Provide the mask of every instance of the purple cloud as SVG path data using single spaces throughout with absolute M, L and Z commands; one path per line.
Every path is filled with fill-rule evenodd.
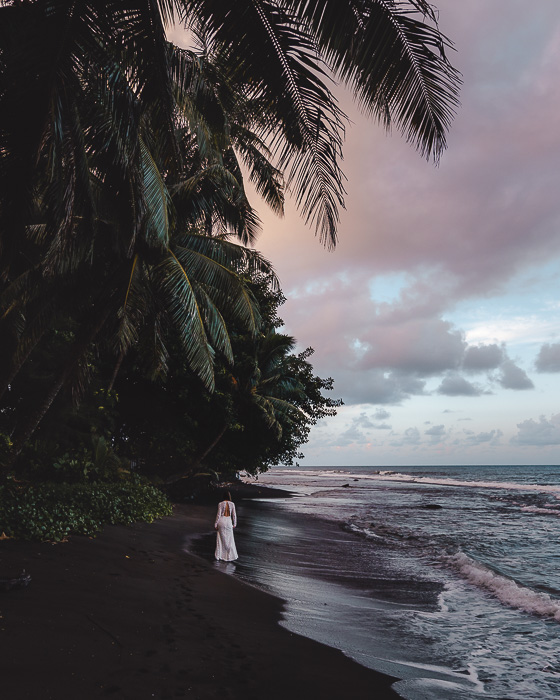
M 553 373 L 560 372 L 560 343 L 553 344 L 543 344 L 541 347 L 535 363 L 536 368 L 538 372 L 546 372 Z
M 325 251 L 290 207 L 284 221 L 275 221 L 261 211 L 266 228 L 261 240 L 265 252 L 278 266 L 286 292 L 311 277 L 328 279 L 344 270 L 350 276 L 363 272 L 373 276 L 407 271 L 412 285 L 422 280 L 441 307 L 475 295 L 495 293 L 525 264 L 546 260 L 560 252 L 560 228 L 555 224 L 557 216 L 556 174 L 558 145 L 557 116 L 560 111 L 560 84 L 557 78 L 556 28 L 559 14 L 553 4 L 539 3 L 539 39 L 522 42 L 521 10 L 508 14 L 505 3 L 473 0 L 467 4 L 443 0 L 437 4 L 443 24 L 453 36 L 459 51 L 452 57 L 464 74 L 462 104 L 450 135 L 450 145 L 438 169 L 426 163 L 398 135 L 388 137 L 379 126 L 362 116 L 345 93 L 340 100 L 354 123 L 348 128 L 344 165 L 348 180 L 347 211 L 342 213 L 339 246 L 333 254 Z M 495 47 L 511 46 L 511 35 L 519 39 L 507 62 Z M 534 31 L 535 22 L 527 24 L 527 32 Z M 533 18 L 533 9 L 527 9 L 528 17 Z
M 531 419 L 523 421 L 517 425 L 518 431 L 511 441 L 513 444 L 538 446 L 555 445 L 560 444 L 560 414 L 554 414 L 549 420 L 541 415 L 538 421 Z
M 538 3 L 539 23 L 524 27 L 522 14 L 534 18 L 534 10 L 517 4 L 517 13 L 505 13 L 505 1 L 472 0 L 467 4 L 442 0 L 438 3 L 443 29 L 452 36 L 460 51 L 454 56 L 465 79 L 461 107 L 449 138 L 450 146 L 437 169 L 425 162 L 398 135 L 390 136 L 360 114 L 346 94 L 340 100 L 354 123 L 348 128 L 344 165 L 348 180 L 347 210 L 341 214 L 339 245 L 333 253 L 323 249 L 290 204 L 282 221 L 274 218 L 258 205 L 265 227 L 258 246 L 275 264 L 288 300 L 282 312 L 289 333 L 316 349 L 313 363 L 320 376 L 334 376 L 337 391 L 347 404 L 399 405 L 429 391 L 435 377 L 436 393 L 446 396 L 482 396 L 491 388 L 519 391 L 534 388 L 528 373 L 509 357 L 506 346 L 491 342 L 469 346 L 465 332 L 449 320 L 458 304 L 502 293 L 517 273 L 560 255 L 556 174 L 560 138 L 556 124 L 560 106 L 558 8 L 554 4 Z M 541 354 L 536 369 L 551 372 L 552 360 Z M 531 32 L 530 41 L 522 42 L 523 31 Z M 390 281 L 390 292 L 383 296 L 386 280 Z
M 460 376 L 455 374 L 456 375 L 449 375 L 444 378 L 437 390 L 437 393 L 448 396 L 479 396 L 483 393 L 483 389 Z
M 413 373 L 423 376 L 435 375 L 458 366 L 466 345 L 461 332 L 453 328 L 451 323 L 438 319 L 407 319 L 402 322 L 393 322 L 389 319 L 383 319 L 380 324 L 365 333 L 363 337 L 368 346 L 360 362 L 360 367 L 364 369 L 374 368 L 389 368 L 405 373 Z M 383 334 L 383 326 L 391 331 Z
M 470 346 L 466 349 L 463 361 L 463 369 L 468 372 L 477 373 L 496 369 L 500 365 L 504 358 L 504 348 L 494 344 L 486 345 Z
M 495 445 L 499 443 L 503 433 L 500 429 L 484 432 L 480 432 L 477 434 L 472 434 L 467 436 L 467 442 L 471 445 L 477 445 L 486 443 Z
M 337 373 L 338 380 L 344 387 L 344 400 L 347 405 L 356 404 L 373 404 L 398 405 L 412 396 L 425 394 L 425 382 L 415 377 L 396 373 L 386 373 L 381 370 L 374 370 L 367 372 L 348 371 L 341 368 Z
M 534 385 L 532 381 L 527 375 L 525 371 L 516 365 L 509 359 L 502 363 L 500 370 L 500 375 L 498 381 L 501 386 L 506 389 L 523 390 L 534 389 Z
M 436 425 L 438 426 L 433 426 L 423 432 L 430 437 L 432 443 L 440 442 L 444 440 L 446 436 L 446 430 L 444 425 Z
M 421 438 L 419 430 L 414 427 L 412 427 L 405 430 L 402 437 L 396 439 L 391 442 L 391 446 L 396 447 L 409 446 L 413 446 L 421 444 Z
M 389 417 L 388 413 L 381 408 L 371 414 L 364 412 L 353 418 L 349 427 L 344 431 L 340 435 L 337 439 L 337 444 L 341 446 L 346 446 L 352 444 L 366 444 L 371 442 L 371 438 L 368 434 L 368 431 L 375 430 L 390 430 L 391 426 L 387 424 L 374 422 L 371 418 L 377 420 L 379 415 Z

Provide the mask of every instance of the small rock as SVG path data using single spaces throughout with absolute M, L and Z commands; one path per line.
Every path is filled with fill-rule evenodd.
M 0 578 L 0 589 L 9 590 L 16 588 L 22 588 L 27 586 L 31 581 L 31 577 L 24 569 L 20 575 L 20 576 L 8 578 Z

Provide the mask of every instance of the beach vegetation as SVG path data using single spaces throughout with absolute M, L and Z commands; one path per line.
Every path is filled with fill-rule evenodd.
M 311 427 L 319 420 L 334 414 L 341 401 L 331 397 L 333 380 L 317 377 L 310 361 L 312 350 L 296 351 L 294 338 L 280 332 L 283 323 L 277 312 L 285 299 L 272 280 L 265 276 L 248 283 L 248 288 L 259 309 L 260 320 L 259 333 L 252 334 L 226 316 L 230 334 L 233 363 L 217 352 L 215 358 L 215 391 L 205 391 L 200 378 L 193 372 L 176 338 L 171 344 L 166 372 L 153 379 L 146 370 L 144 356 L 139 345 L 124 356 L 115 375 L 113 354 L 100 347 L 89 363 L 89 382 L 77 406 L 63 391 L 23 449 L 17 471 L 18 478 L 34 482 L 100 483 L 123 482 L 132 474 L 141 474 L 160 484 L 188 477 L 200 484 L 231 477 L 242 470 L 255 475 L 275 464 L 297 463 Z M 35 362 L 23 369 L 19 381 L 5 396 L 5 410 L 0 417 L 7 430 L 18 415 L 17 407 L 41 379 L 41 358 L 38 352 Z M 104 389 L 110 381 L 114 384 L 111 390 Z
M 121 484 L 91 484 L 48 483 L 23 485 L 13 481 L 0 486 L 0 529 L 6 536 L 18 539 L 60 541 L 71 535 L 95 535 L 107 524 L 131 524 L 138 521 L 149 522 L 171 514 L 173 508 L 161 490 L 137 478 Z
M 128 445 L 137 451 L 132 459 L 145 455 L 140 467 L 168 481 L 211 469 L 228 478 L 240 472 L 256 474 L 276 464 L 294 464 L 302 457 L 301 450 L 312 426 L 322 419 L 334 415 L 342 401 L 329 395 L 333 389 L 333 381 L 316 376 L 310 359 L 312 348 L 297 352 L 294 338 L 278 331 L 284 325 L 277 312 L 284 301 L 282 293 L 272 288 L 264 277 L 250 286 L 261 310 L 262 322 L 260 333 L 253 337 L 232 325 L 231 333 L 234 362 L 232 366 L 218 358 L 216 362 L 216 389 L 213 393 L 200 392 L 195 379 L 185 366 L 176 360 L 170 372 L 171 392 L 166 384 L 150 384 L 123 374 L 117 387 L 123 402 L 123 416 L 130 412 L 130 417 L 118 432 L 128 438 L 119 444 L 125 451 Z M 143 409 L 138 408 L 142 395 L 151 397 Z

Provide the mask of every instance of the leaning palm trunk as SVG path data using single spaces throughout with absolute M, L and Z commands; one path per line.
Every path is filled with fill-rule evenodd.
M 225 434 L 229 426 L 227 421 L 221 428 L 210 444 L 203 448 L 193 460 L 191 464 L 191 470 L 195 471 L 194 470 L 199 467 L 210 453 L 218 444 L 221 440 Z
M 113 390 L 114 384 L 116 380 L 121 366 L 125 356 L 125 351 L 121 350 L 114 369 L 107 391 L 110 392 Z
M 25 444 L 31 437 L 52 405 L 62 388 L 66 383 L 82 358 L 103 327 L 110 313 L 110 308 L 106 305 L 99 313 L 96 320 L 73 345 L 69 357 L 60 372 L 42 400 L 34 410 L 30 412 L 26 420 L 14 436 L 12 448 L 8 457 L 0 467 L 0 471 L 6 472 L 14 466 Z
M 174 473 L 166 479 L 166 484 L 171 484 L 186 476 L 194 474 L 198 471 L 204 460 L 219 443 L 229 428 L 229 422 L 226 422 L 220 429 L 218 433 L 208 445 L 198 452 L 198 453 L 192 460 L 185 471 Z
M 0 402 L 8 388 L 12 383 L 38 343 L 46 331 L 42 331 L 40 335 L 31 342 L 29 342 L 24 352 L 21 353 L 19 357 L 16 357 L 13 363 L 7 367 L 7 374 L 0 378 Z

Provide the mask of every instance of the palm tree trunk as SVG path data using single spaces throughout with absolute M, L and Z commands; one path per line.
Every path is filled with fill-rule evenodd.
M 76 363 L 72 363 L 63 370 L 52 385 L 40 405 L 33 411 L 29 415 L 23 426 L 17 433 L 13 441 L 13 445 L 7 467 L 12 466 L 22 450 L 24 445 L 33 434 L 43 418 L 49 409 L 68 378 Z
M 101 310 L 96 323 L 92 324 L 75 343 L 66 362 L 44 397 L 37 407 L 31 411 L 23 425 L 17 432 L 13 441 L 13 445 L 7 460 L 0 466 L 0 470 L 5 472 L 14 465 L 25 444 L 31 437 L 50 408 L 60 391 L 71 375 L 79 361 L 87 351 L 88 348 L 100 331 L 105 323 L 109 314 L 109 309 L 106 307 Z
M 0 402 L 9 386 L 15 378 L 33 350 L 39 342 L 45 331 L 42 331 L 34 341 L 29 343 L 27 348 L 18 361 L 13 363 L 9 369 L 9 374 L 0 380 Z
M 166 479 L 165 483 L 170 484 L 184 477 L 189 473 L 190 474 L 194 473 L 200 466 L 203 461 L 216 446 L 220 441 L 229 427 L 229 422 L 226 422 L 221 428 L 210 444 L 203 448 L 190 463 L 187 471 L 173 474 Z
M 114 370 L 113 374 L 111 378 L 110 383 L 108 387 L 108 392 L 111 392 L 113 388 L 115 382 L 123 360 L 126 352 L 122 350 L 119 356 L 116 364 Z
M 219 432 L 208 446 L 200 453 L 196 456 L 192 463 L 192 466 L 197 467 L 201 464 L 208 455 L 216 446 L 220 441 L 226 432 L 229 426 L 227 421 L 222 427 Z

